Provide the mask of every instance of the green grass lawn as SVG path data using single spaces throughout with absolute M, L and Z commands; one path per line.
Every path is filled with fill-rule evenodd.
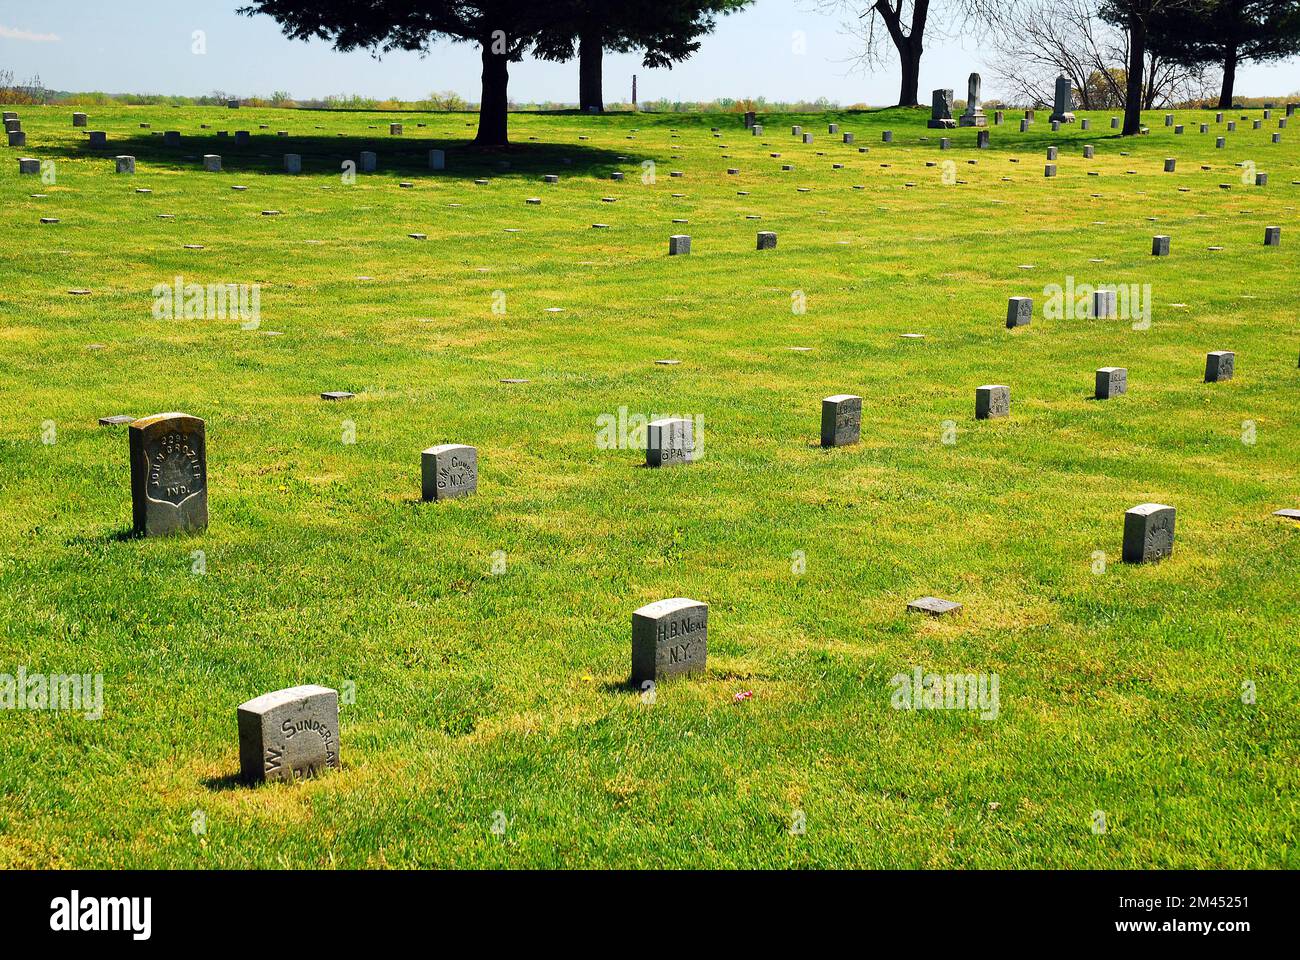
M 337 114 L 253 109 L 88 108 L 110 148 L 92 152 L 65 108 L 18 108 L 29 139 L 0 165 L 0 673 L 102 673 L 105 713 L 0 712 L 0 867 L 785 867 L 1298 867 L 1300 788 L 1299 526 L 1270 514 L 1300 504 L 1300 185 L 1300 115 L 1273 145 L 1277 118 L 1227 134 L 1210 112 L 1179 112 L 1180 137 L 1153 113 L 1150 136 L 1120 139 L 1103 114 L 1052 135 L 1044 112 L 1025 135 L 1012 115 L 978 151 L 973 130 L 927 131 L 928 110 L 767 117 L 757 138 L 733 115 L 513 115 L 509 160 L 468 152 L 472 115 Z M 132 540 L 127 431 L 96 419 L 177 410 L 207 420 L 211 527 L 201 536 Z M 304 682 L 356 690 L 341 710 L 341 771 L 295 785 L 240 786 L 235 707 L 255 695 Z M 710 603 L 708 676 L 661 685 L 653 705 L 628 686 L 631 611 L 673 595 Z M 620 412 L 702 417 L 705 457 L 688 469 L 645 470 L 643 452 L 598 444 L 599 418 Z M 1000 712 L 893 710 L 890 677 L 914 669 L 998 675 Z M 260 284 L 260 329 L 230 319 L 155 319 L 153 289 L 184 282 Z M 1152 322 L 1044 317 L 1045 289 L 1066 282 L 1150 285 Z M 420 502 L 420 450 L 447 441 L 479 447 L 479 495 L 437 504 Z M 1178 507 L 1176 553 L 1158 566 L 1120 563 L 1124 510 L 1149 500 Z M 829 451 L 817 447 L 821 398 L 839 392 L 864 396 L 862 443 Z M 975 421 L 976 386 L 1010 385 L 1010 418 Z M 1091 400 L 1095 368 L 1128 367 L 1128 396 Z M 953 619 L 908 616 L 906 602 L 931 593 L 965 604 Z M 1236 350 L 1236 379 L 1202 383 L 1206 352 Z M 377 150 L 380 170 L 344 184 L 339 162 Z M 1032 325 L 1005 329 L 1008 296 L 1035 297 Z M 54 160 L 55 184 L 18 174 L 18 156 Z M 666 256 L 673 233 L 693 236 L 691 256 Z M 1270 174 L 1266 188 L 1243 184 L 1242 161 Z M 1048 145 L 1060 145 L 1059 177 L 1042 175 Z M 137 156 L 135 177 L 114 175 L 117 153 Z M 446 172 L 426 169 L 430 146 L 448 150 Z M 755 251 L 757 230 L 777 231 L 777 250 Z M 1172 256 L 1151 257 L 1153 235 L 1172 236 Z M 852 147 L 825 133 L 828 120 L 857 135 Z M 288 151 L 303 154 L 302 176 L 281 173 Z M 224 173 L 202 172 L 204 153 L 222 154 Z M 1264 247 L 1265 226 L 1283 226 L 1282 247 Z M 214 135 L 249 129 L 249 148 Z M 816 134 L 810 146 L 790 136 L 792 122 Z

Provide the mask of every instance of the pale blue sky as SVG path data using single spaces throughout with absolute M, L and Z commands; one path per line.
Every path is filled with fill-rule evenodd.
M 477 101 L 479 65 L 476 51 L 465 45 L 439 44 L 425 60 L 413 54 L 395 54 L 377 62 L 365 53 L 339 54 L 322 42 L 304 43 L 285 39 L 271 18 L 236 16 L 237 0 L 0 0 L 0 69 L 11 69 L 21 81 L 36 73 L 54 89 L 199 95 L 218 89 L 243 97 L 282 89 L 301 99 L 339 92 L 417 100 L 432 91 L 452 90 Z M 894 66 L 866 75 L 853 72 L 846 61 L 854 52 L 854 41 L 843 33 L 838 18 L 815 12 L 812 0 L 759 0 L 752 9 L 724 19 L 693 59 L 670 70 L 645 71 L 633 56 L 607 56 L 605 67 L 606 100 L 628 100 L 631 73 L 640 74 L 640 100 L 764 96 L 773 100 L 826 98 L 843 103 L 889 104 L 896 99 L 898 79 Z M 923 59 L 921 92 L 944 85 L 964 94 L 966 76 L 974 69 L 985 72 L 985 98 L 1000 95 L 975 42 L 935 42 Z M 516 101 L 576 101 L 576 66 L 527 62 L 512 67 L 511 94 Z M 1300 60 L 1277 65 L 1245 68 L 1238 77 L 1238 96 L 1286 95 L 1300 90 Z M 194 30 L 206 31 L 207 55 L 190 52 Z M 803 31 L 807 51 L 800 56 L 793 51 L 795 31 Z

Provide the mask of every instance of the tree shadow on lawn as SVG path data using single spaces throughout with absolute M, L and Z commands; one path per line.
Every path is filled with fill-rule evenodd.
M 212 153 L 221 157 L 223 173 L 248 173 L 296 176 L 285 171 L 284 154 L 298 154 L 301 158 L 303 175 L 341 174 L 345 160 L 355 162 L 357 176 L 399 175 L 413 179 L 468 179 L 492 176 L 537 176 L 552 174 L 573 177 L 609 178 L 610 173 L 649 158 L 631 143 L 626 154 L 581 143 L 567 145 L 529 141 L 491 150 L 476 148 L 466 142 L 432 138 L 294 136 L 280 137 L 263 131 L 252 135 L 248 146 L 236 146 L 233 137 L 183 135 L 179 146 L 165 146 L 161 134 L 110 139 L 106 148 L 92 148 L 87 145 L 41 148 L 40 143 L 31 146 L 40 155 L 77 159 L 102 158 L 107 165 L 118 155 L 134 156 L 137 164 L 203 173 L 202 156 Z M 360 170 L 360 152 L 369 150 L 377 154 L 377 170 L 370 174 Z M 429 164 L 429 150 L 444 149 L 447 169 L 431 170 Z

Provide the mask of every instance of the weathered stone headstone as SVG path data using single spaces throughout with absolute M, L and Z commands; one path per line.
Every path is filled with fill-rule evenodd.
M 207 468 L 204 420 L 181 413 L 164 413 L 133 421 L 129 431 L 129 441 L 134 533 L 138 536 L 156 536 L 205 530 L 208 524 Z
M 852 132 L 847 132 L 842 135 L 842 142 L 845 144 L 850 145 L 854 144 L 855 140 L 855 136 Z
M 19 158 L 18 162 L 20 175 L 38 175 L 40 172 L 40 160 L 35 158 Z
M 135 172 L 135 157 L 127 155 L 115 156 L 115 172 L 119 174 L 126 174 L 133 175 Z
M 927 125 L 930 129 L 943 129 L 957 127 L 956 121 L 952 118 L 953 93 L 952 89 L 937 89 L 932 92 L 932 115 Z
M 1164 162 L 1164 172 L 1168 173 L 1172 173 L 1176 171 L 1176 158 L 1166 158 Z
M 1127 393 L 1127 369 L 1118 367 L 1104 367 L 1098 369 L 1095 374 L 1095 399 L 1104 400 Z
M 467 496 L 474 493 L 477 487 L 478 465 L 477 448 L 460 444 L 443 444 L 422 451 L 422 497 L 425 502 Z
M 227 102 L 228 109 L 239 109 L 240 103 L 238 99 L 229 99 Z
M 944 137 L 939 140 L 940 150 L 945 151 L 951 148 L 951 138 Z
M 234 142 L 235 146 L 248 146 L 251 142 L 251 135 L 249 131 L 236 131 L 234 137 Z
M 893 131 L 887 130 L 882 132 L 882 142 L 889 143 L 893 143 Z
M 634 684 L 657 683 L 676 676 L 701 674 L 706 670 L 708 605 L 688 598 L 671 598 L 652 603 L 635 610 L 632 617 L 632 662 L 631 679 Z
M 1267 246 L 1280 246 L 1281 226 L 1266 226 L 1264 244 Z
M 1174 507 L 1155 503 L 1145 503 L 1126 511 L 1123 537 L 1122 558 L 1125 563 L 1141 563 L 1157 561 L 1171 555 L 1174 543 L 1176 511 Z
M 647 437 L 646 466 L 655 468 L 689 464 L 695 460 L 694 424 L 692 420 L 683 418 L 672 418 L 653 421 L 647 425 Z
M 430 149 L 428 156 L 430 170 L 445 170 L 445 151 L 440 149 Z M 548 180 L 548 182 L 558 182 L 558 176 L 553 180 Z
M 770 231 L 761 231 L 757 233 L 757 250 L 775 249 L 777 244 L 777 233 Z
M 1087 118 L 1083 118 L 1080 122 L 1081 129 L 1085 131 L 1090 130 L 1091 121 Z
M 1084 153 L 1083 154 L 1085 159 L 1093 159 L 1095 156 L 1095 148 L 1091 145 L 1085 145 L 1083 149 Z
M 1056 161 L 1059 156 L 1059 148 L 1055 146 L 1049 146 L 1047 149 L 1047 160 L 1052 161 Z
M 981 129 L 977 131 L 977 149 L 988 149 L 990 145 L 990 131 L 987 129 Z
M 996 110 L 994 114 L 994 125 L 1002 125 L 1004 121 L 1005 115 L 1004 110 Z
M 1152 255 L 1158 257 L 1169 256 L 1171 248 L 1171 239 L 1169 236 L 1160 235 L 1153 237 L 1152 250 Z
M 1204 381 L 1208 383 L 1213 382 L 1220 382 L 1232 379 L 1235 371 L 1235 353 L 1231 351 L 1214 351 L 1207 354 Z
M 377 154 L 372 151 L 360 151 L 358 170 L 366 173 L 375 172 L 377 168 Z
M 1055 81 L 1055 101 L 1053 113 L 1050 118 L 1052 121 L 1070 123 L 1074 122 L 1075 118 L 1073 111 L 1073 90 L 1071 81 L 1062 74 Z
M 1110 120 L 1110 125 L 1111 129 L 1119 129 L 1120 125 L 1119 117 L 1111 117 Z
M 1094 319 L 1114 319 L 1117 315 L 1117 290 L 1106 288 L 1094 290 L 1092 297 L 1092 315 Z
M 8 132 L 8 143 L 9 147 L 26 147 L 26 133 L 20 130 L 16 130 Z
M 221 172 L 222 168 L 222 158 L 218 155 L 203 155 L 203 164 L 205 172 Z
M 284 164 L 286 173 L 291 174 L 300 174 L 302 170 L 302 162 L 301 155 L 292 153 L 288 153 L 284 155 Z
M 1059 132 L 1061 128 L 1061 121 L 1054 120 L 1050 122 L 1051 124 L 1051 128 L 1052 132 Z
M 691 251 L 691 237 L 688 235 L 672 235 L 669 239 L 669 255 L 672 256 L 689 254 Z
M 1268 173 L 1256 173 L 1255 184 L 1258 187 L 1267 186 L 1268 182 Z
M 1221 149 L 1226 146 L 1226 137 L 1216 137 L 1216 148 Z
M 181 146 L 181 135 L 179 131 L 165 131 L 163 135 L 163 145 L 166 147 L 177 147 Z
M 1018 296 L 1009 298 L 1006 322 L 1008 329 L 1028 324 L 1032 321 L 1033 305 L 1033 299 L 1029 297 Z
M 1021 119 L 1019 123 L 1019 132 L 1024 133 L 1028 132 L 1030 125 L 1030 121 L 1027 119 Z
M 822 401 L 821 424 L 821 446 L 826 447 L 836 447 L 859 443 L 862 412 L 862 401 L 861 396 L 842 394 L 826 398 Z
M 814 137 L 811 132 L 807 132 L 802 135 L 802 142 L 805 144 L 812 144 L 814 141 Z
M 1049 163 L 1045 165 L 1045 171 L 1044 176 L 1047 178 L 1054 178 L 1057 174 L 1057 164 Z
M 744 124 L 746 128 L 752 128 L 756 122 L 756 111 L 747 111 L 744 115 Z
M 400 123 L 390 123 L 389 128 L 390 135 L 402 135 L 403 131 L 403 125 Z
M 834 135 L 839 133 L 839 125 L 836 123 L 828 123 L 828 134 Z
M 316 685 L 302 685 L 265 694 L 240 704 L 237 712 L 240 752 L 241 779 L 249 783 L 268 781 L 288 781 L 320 775 L 324 770 L 339 767 L 338 696 L 336 690 Z
M 967 106 L 959 118 L 959 125 L 963 127 L 987 127 L 987 119 L 981 107 L 981 94 L 982 80 L 979 73 L 970 73 L 968 80 Z
M 976 405 L 976 419 L 989 419 L 1005 417 L 1009 415 L 1010 405 L 1010 391 L 1008 386 L 1002 385 L 985 385 L 977 388 Z
M 73 127 L 87 127 L 88 118 L 87 114 L 82 112 L 74 112 L 72 116 L 72 123 Z

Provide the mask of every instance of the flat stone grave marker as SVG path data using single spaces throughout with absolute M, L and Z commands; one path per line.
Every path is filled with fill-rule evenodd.
M 302 685 L 265 694 L 240 704 L 237 712 L 240 752 L 241 779 L 249 783 L 268 781 L 288 781 L 317 776 L 325 770 L 339 768 L 338 696 L 336 690 L 316 685 Z
M 477 448 L 460 444 L 442 444 L 422 451 L 422 498 L 426 501 L 432 501 L 462 497 L 473 494 L 477 490 L 478 461 Z
M 102 426 L 113 426 L 129 424 L 134 422 L 136 418 L 128 415 L 113 415 L 109 416 L 98 418 L 98 424 Z
M 936 617 L 955 614 L 961 611 L 963 607 L 960 603 L 930 596 L 926 596 L 913 601 L 907 604 L 907 612 L 916 613 Z
M 321 399 L 329 401 L 337 401 L 354 398 L 355 394 L 347 391 L 329 391 L 320 393 Z
M 205 530 L 208 524 L 205 424 L 203 420 L 183 413 L 163 413 L 139 419 L 131 424 L 129 436 L 134 533 L 138 536 L 156 536 Z
M 706 671 L 708 604 L 691 599 L 679 597 L 657 601 L 637 609 L 632 616 L 632 662 L 631 679 L 634 684 L 658 683 L 673 677 L 701 674 Z

